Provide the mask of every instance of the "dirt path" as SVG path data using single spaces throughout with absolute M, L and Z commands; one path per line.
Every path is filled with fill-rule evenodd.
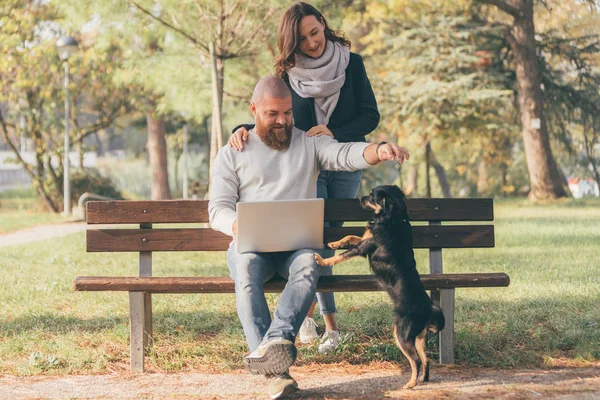
M 571 399 L 600 399 L 600 366 L 583 368 L 570 368 L 543 370 L 503 370 L 434 366 L 432 370 L 432 381 L 418 386 L 410 392 L 398 389 L 408 378 L 407 370 L 399 371 L 391 368 L 377 369 L 366 367 L 340 367 L 324 365 L 298 368 L 292 368 L 291 374 L 297 379 L 302 390 L 292 398 L 305 399 L 508 399 L 541 399 L 548 398 Z M 235 373 L 219 374 L 191 373 L 166 374 L 162 373 L 101 375 L 93 376 L 27 377 L 0 377 L 0 399 L 191 399 L 267 399 L 263 378 L 240 371 Z M 326 372 L 316 370 L 322 367 Z
M 78 232 L 82 232 L 86 230 L 86 222 L 66 222 L 64 223 L 60 223 L 41 225 L 30 228 L 23 229 L 18 231 L 4 234 L 0 234 L 0 247 L 12 246 L 40 240 L 63 236 Z

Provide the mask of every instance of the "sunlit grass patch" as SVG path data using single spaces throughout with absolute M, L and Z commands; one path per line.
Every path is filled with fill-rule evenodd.
M 502 201 L 496 204 L 496 248 L 443 250 L 444 270 L 448 272 L 507 272 L 512 280 L 508 288 L 456 289 L 456 358 L 458 364 L 500 367 L 533 367 L 598 362 L 600 356 L 600 202 L 587 200 L 584 207 L 565 203 L 542 206 L 523 205 L 514 201 Z M 129 356 L 128 297 L 126 293 L 94 292 L 73 292 L 72 281 L 79 275 L 131 276 L 137 274 L 137 253 L 85 253 L 85 235 L 81 233 L 60 238 L 0 249 L 0 373 L 25 375 L 38 374 L 99 373 L 128 370 Z M 225 370 L 241 368 L 247 350 L 232 294 L 153 295 L 155 344 L 148 361 L 148 369 L 156 371 Z M 344 337 L 338 352 L 328 355 L 318 354 L 315 345 L 300 347 L 299 364 L 346 362 L 353 364 L 372 362 L 406 362 L 393 342 L 391 327 L 393 317 L 390 303 L 385 293 L 337 293 L 338 321 Z M 227 276 L 225 253 L 192 253 L 158 253 L 153 256 L 154 276 Z M 358 259 L 336 266 L 337 274 L 369 273 L 367 261 Z M 427 273 L 428 253 L 417 249 L 416 256 L 420 272 Z M 430 355 L 436 358 L 437 344 L 434 337 L 429 342 Z M 268 304 L 275 305 L 279 295 L 268 294 Z M 317 322 L 323 327 L 322 318 L 317 315 Z

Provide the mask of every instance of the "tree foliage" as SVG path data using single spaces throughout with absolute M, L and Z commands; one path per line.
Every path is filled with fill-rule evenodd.
M 521 107 L 517 102 L 519 90 L 514 49 L 511 45 L 510 18 L 503 10 L 476 2 L 457 0 L 441 3 L 424 0 L 395 0 L 388 2 L 380 1 L 354 2 L 349 8 L 345 23 L 364 36 L 360 41 L 370 74 L 383 115 L 382 126 L 389 132 L 395 134 L 412 149 L 419 148 L 417 160 L 425 160 L 426 143 L 434 142 L 434 148 L 444 151 L 436 157 L 461 175 L 483 164 L 499 166 L 503 182 L 498 187 L 511 191 L 515 189 L 507 180 L 507 169 L 523 148 L 518 137 Z M 599 19 L 589 4 L 574 1 L 539 3 L 535 9 L 541 23 L 536 38 L 538 67 L 541 72 L 544 101 L 548 110 L 548 130 L 553 138 L 560 138 L 564 142 L 594 149 L 594 122 L 588 119 L 585 125 L 577 122 L 578 115 L 587 110 L 589 116 L 598 104 L 598 86 L 593 75 L 597 74 L 598 56 L 596 48 L 599 24 L 592 24 Z
M 414 149 L 421 149 L 413 159 L 424 161 L 426 151 L 431 152 L 430 141 L 448 149 L 470 147 L 471 153 L 465 164 L 472 165 L 484 159 L 488 162 L 507 162 L 511 141 L 514 136 L 513 121 L 506 116 L 510 114 L 510 104 L 514 94 L 512 86 L 512 73 L 506 70 L 502 58 L 507 48 L 497 28 L 481 22 L 466 10 L 456 10 L 452 13 L 430 12 L 407 21 L 397 15 L 403 15 L 390 9 L 385 12 L 386 18 L 362 41 L 366 46 L 365 51 L 375 72 L 373 80 L 383 116 L 383 127 Z M 429 153 L 428 159 L 436 161 Z
M 1 131 L 5 141 L 13 151 L 16 159 L 32 178 L 36 191 L 50 210 L 58 212 L 62 190 L 64 144 L 64 90 L 63 85 L 64 73 L 54 45 L 57 38 L 64 33 L 60 25 L 61 13 L 50 3 L 35 1 L 10 1 L 2 6 L 0 25 L 0 78 L 1 86 L 0 99 L 6 106 L 0 113 Z M 112 124 L 122 114 L 128 110 L 128 88 L 114 86 L 111 81 L 115 66 L 120 63 L 122 53 L 117 46 L 100 47 L 88 44 L 79 37 L 81 43 L 80 50 L 69 59 L 71 70 L 70 92 L 72 105 L 70 119 L 71 128 L 70 139 L 74 146 L 80 145 L 84 138 Z M 16 141 L 19 134 L 33 142 L 33 159 L 24 158 Z

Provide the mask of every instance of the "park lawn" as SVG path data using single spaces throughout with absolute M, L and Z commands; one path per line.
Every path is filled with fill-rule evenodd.
M 67 219 L 59 214 L 43 211 L 32 190 L 25 189 L 15 190 L 0 193 L 0 241 L 1 235 L 15 231 L 39 225 L 48 224 L 63 221 Z
M 458 289 L 456 293 L 456 362 L 461 365 L 497 367 L 543 367 L 597 363 L 600 357 L 600 200 L 558 202 L 543 206 L 531 206 L 520 200 L 496 201 L 496 249 L 444 250 L 444 271 L 449 272 L 507 272 L 512 279 L 509 288 Z M 128 298 L 127 293 L 73 292 L 71 283 L 77 275 L 135 275 L 137 271 L 137 254 L 86 254 L 84 234 L 75 234 L 57 239 L 0 249 L 0 373 L 17 375 L 102 373 L 128 370 Z M 236 314 L 233 295 L 154 295 L 155 346 L 148 363 L 148 371 L 227 370 L 241 368 L 246 349 L 242 331 Z M 332 355 L 318 355 L 315 345 L 301 348 L 299 364 L 342 362 L 359 363 L 386 361 L 407 363 L 391 339 L 392 308 L 384 293 L 341 293 L 336 295 L 340 325 L 346 336 L 338 351 Z M 159 276 L 227 275 L 224 253 L 163 253 L 154 255 L 154 275 Z M 369 273 L 365 260 L 354 260 L 336 267 L 336 273 Z M 421 272 L 427 272 L 427 251 L 417 250 L 417 260 Z M 436 340 L 430 340 L 430 356 L 437 357 Z M 268 295 L 269 303 L 275 305 L 278 295 Z
M 24 210 L 6 210 L 0 209 L 0 241 L 1 239 L 1 235 L 19 230 L 36 226 L 55 223 L 63 221 L 67 219 L 59 214 L 38 211 Z

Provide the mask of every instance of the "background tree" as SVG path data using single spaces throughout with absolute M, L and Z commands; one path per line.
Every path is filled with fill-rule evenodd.
M 531 185 L 529 196 L 531 200 L 541 200 L 568 196 L 563 185 L 562 175 L 554 158 L 550 144 L 547 121 L 545 114 L 544 98 L 541 87 L 542 77 L 538 60 L 538 49 L 535 37 L 536 33 L 534 21 L 534 0 L 478 0 L 479 2 L 489 4 L 497 7 L 512 18 L 512 23 L 497 22 L 505 27 L 505 36 L 510 44 L 516 77 L 519 111 L 521 121 L 523 141 L 525 150 Z
M 600 14 L 583 9 L 585 4 L 579 4 L 568 4 L 569 7 L 559 8 L 552 13 L 557 22 L 549 27 L 539 35 L 540 59 L 542 74 L 542 83 L 549 110 L 548 116 L 550 133 L 560 142 L 571 157 L 583 159 L 577 162 L 590 172 L 596 182 L 600 186 L 599 158 L 596 150 L 600 143 L 600 70 L 598 66 L 600 59 Z
M 384 120 L 382 125 L 401 140 L 410 143 L 410 148 L 421 148 L 413 159 L 425 161 L 426 196 L 431 197 L 430 166 L 434 168 L 444 196 L 449 198 L 451 192 L 445 169 L 434 154 L 432 143 L 437 141 L 446 149 L 478 141 L 481 145 L 474 157 L 483 158 L 486 146 L 498 141 L 498 136 L 508 132 L 503 112 L 513 93 L 510 89 L 510 77 L 500 64 L 493 67 L 492 59 L 504 49 L 495 29 L 476 20 L 465 10 L 449 15 L 431 11 L 415 20 L 403 20 L 394 16 L 403 14 L 396 10 L 388 9 L 385 17 L 363 42 L 366 46 L 365 53 L 371 56 L 375 72 L 374 82 Z
M 457 154 L 464 152 L 465 163 L 452 161 L 459 176 L 450 171 L 449 180 L 460 186 L 460 177 L 474 165 L 478 171 L 477 185 L 482 195 L 486 191 L 487 169 L 492 166 L 502 177 L 500 187 L 503 193 L 511 192 L 522 185 L 508 180 L 520 174 L 519 152 L 524 149 L 528 165 L 539 164 L 549 172 L 548 165 L 557 164 L 552 158 L 549 162 L 543 146 L 533 147 L 536 156 L 529 156 L 532 151 L 530 136 L 539 130 L 528 128 L 524 131 L 520 100 L 529 97 L 518 97 L 524 81 L 517 74 L 517 66 L 524 59 L 517 60 L 511 41 L 512 17 L 496 8 L 460 0 L 441 3 L 432 3 L 426 0 L 398 0 L 390 3 L 381 1 L 353 2 L 346 14 L 346 26 L 352 26 L 367 54 L 372 55 L 367 61 L 369 70 L 375 69 L 378 73 L 371 79 L 377 83 L 376 94 L 385 113 L 380 126 L 399 134 L 402 140 L 420 139 L 416 142 L 407 142 L 411 148 L 421 148 L 416 158 L 434 160 L 441 159 L 428 152 L 427 142 L 433 150 L 440 139 L 431 133 L 432 122 L 436 121 L 439 105 L 448 102 L 440 111 L 464 108 L 465 103 L 460 98 L 476 93 L 471 89 L 512 90 L 514 94 L 496 102 L 492 97 L 476 102 L 484 108 L 473 113 L 474 119 L 465 114 L 450 112 L 449 116 L 456 116 L 457 125 L 467 129 L 452 130 L 452 124 L 445 124 L 442 132 L 447 140 L 438 143 L 439 148 Z M 574 59 L 564 50 L 550 53 L 544 50 L 542 38 L 553 38 L 568 43 L 579 43 L 578 38 L 587 35 L 588 45 L 593 37 L 598 37 L 600 22 L 594 8 L 583 2 L 569 1 L 551 4 L 540 3 L 536 12 L 545 13 L 538 28 L 534 54 L 538 71 L 548 66 L 553 72 L 549 74 L 543 73 L 538 87 L 544 96 L 545 107 L 561 107 L 564 99 L 550 94 L 549 88 L 570 86 L 565 79 L 575 73 L 569 65 L 585 65 L 589 74 L 598 63 L 598 55 L 593 54 L 593 46 L 581 46 L 582 52 Z M 460 64 L 452 65 L 457 53 L 472 56 L 471 65 L 477 65 L 479 84 L 447 96 L 449 87 L 444 88 L 445 82 L 469 82 Z M 530 196 L 532 200 L 544 197 L 531 181 L 533 173 L 538 181 L 541 175 L 529 168 Z M 545 121 L 540 130 L 558 139 L 556 120 L 549 125 Z M 580 93 L 589 105 L 597 104 L 593 90 Z M 574 127 L 574 120 L 567 116 L 570 135 L 583 130 L 583 126 Z M 558 192 L 564 192 L 562 171 L 556 167 L 559 185 Z M 450 22 L 459 17 L 467 18 L 472 27 Z M 577 101 L 572 96 L 571 107 L 579 110 L 583 100 L 582 96 Z M 467 47 L 470 43 L 459 36 L 461 31 L 463 35 L 473 34 L 470 40 L 471 49 L 461 45 L 461 39 Z M 522 141 L 515 136 L 515 116 L 519 123 Z M 428 138 L 437 138 L 432 142 L 416 131 L 429 130 Z M 578 32 L 561 29 L 567 24 L 578 27 Z M 410 178 L 417 175 L 412 167 L 409 176 L 409 184 L 414 185 Z M 442 152 L 442 164 L 451 160 Z M 397 96 L 389 96 L 395 88 L 400 89 Z M 449 65 L 444 79 L 438 76 Z M 421 117 L 429 115 L 429 119 L 414 118 L 420 113 Z M 519 170 L 510 173 L 511 164 Z M 436 23 L 442 16 L 447 22 Z M 463 63 L 469 63 L 468 58 L 462 58 Z M 588 127 L 588 138 L 593 136 Z M 429 28 L 436 34 L 429 35 Z M 412 117 L 416 125 L 410 125 Z
M 0 83 L 0 100 L 6 104 L 5 110 L 0 110 L 0 127 L 4 140 L 13 152 L 15 157 L 32 179 L 34 188 L 48 209 L 58 213 L 61 204 L 63 172 L 64 101 L 63 72 L 54 46 L 57 39 L 62 33 L 59 23 L 61 15 L 53 5 L 36 1 L 10 1 L 3 5 L 0 23 Z M 72 79 L 69 87 L 73 105 L 70 117 L 73 128 L 70 133 L 72 143 L 76 146 L 80 145 L 86 137 L 112 124 L 118 116 L 127 111 L 129 90 L 111 85 L 113 66 L 120 62 L 120 50 L 113 46 L 102 48 L 87 44 L 82 40 L 80 51 L 70 58 Z M 25 159 L 16 142 L 17 133 L 29 139 L 33 144 L 34 160 Z
M 273 48 L 276 31 L 273 16 L 278 5 L 276 1 L 243 2 L 205 1 L 183 2 L 168 0 L 159 2 L 149 1 L 132 1 L 115 4 L 92 0 L 83 3 L 70 0 L 60 0 L 80 27 L 93 21 L 101 27 L 101 35 L 117 39 L 127 48 L 131 49 L 120 75 L 124 82 L 135 82 L 160 97 L 156 105 L 155 115 L 184 112 L 196 123 L 205 123 L 207 115 L 213 115 L 209 120 L 211 128 L 210 160 L 214 159 L 217 151 L 222 145 L 222 112 L 229 110 L 232 115 L 240 115 L 240 101 L 249 99 L 253 85 L 259 77 L 272 70 Z M 225 63 L 232 78 L 225 81 Z M 209 48 L 214 43 L 214 64 Z
M 171 199 L 168 170 L 168 157 L 165 126 L 170 124 L 165 119 L 171 110 L 167 105 L 164 93 L 156 87 L 155 81 L 165 79 L 161 74 L 163 61 L 167 54 L 169 46 L 165 46 L 167 33 L 160 24 L 146 18 L 126 2 L 109 3 L 97 1 L 76 2 L 68 0 L 58 0 L 58 6 L 66 15 L 70 26 L 75 30 L 86 29 L 93 32 L 93 40 L 100 45 L 115 42 L 124 49 L 122 63 L 113 66 L 114 72 L 111 87 L 127 87 L 132 94 L 130 100 L 135 111 L 142 114 L 145 121 L 147 133 L 146 147 L 151 174 L 150 197 L 154 200 Z
M 245 57 L 256 56 L 276 31 L 272 17 L 277 8 L 272 1 L 264 0 L 250 2 L 241 0 L 230 2 L 222 0 L 187 2 L 162 2 L 160 10 L 153 11 L 153 2 L 137 0 L 129 0 L 137 9 L 173 32 L 190 42 L 208 62 L 211 69 L 213 101 L 210 160 L 211 167 L 218 150 L 223 145 L 222 132 L 222 120 L 223 98 L 225 87 L 225 60 L 237 60 Z
M 216 153 L 221 135 L 213 123 L 219 110 L 230 128 L 251 118 L 246 105 L 257 78 L 272 72 L 278 12 L 289 5 L 278 0 L 263 0 L 258 3 L 160 0 L 137 0 L 110 2 L 98 0 L 57 0 L 53 2 L 3 2 L 3 49 L 14 52 L 1 60 L 3 74 L 3 137 L 16 147 L 20 115 L 27 116 L 27 130 L 34 132 L 32 122 L 40 121 L 39 152 L 42 168 L 48 190 L 60 193 L 62 146 L 62 73 L 50 37 L 63 32 L 81 32 L 82 51 L 71 60 L 73 73 L 71 93 L 78 99 L 71 115 L 72 143 L 85 145 L 83 138 L 104 127 L 115 127 L 118 115 L 128 136 L 117 138 L 125 146 L 131 144 L 137 157 L 147 153 L 135 137 L 140 121 L 148 131 L 146 146 L 154 178 L 153 198 L 168 198 L 170 194 L 167 155 L 181 153 L 180 115 L 185 112 L 188 123 L 206 133 L 193 138 L 203 145 L 201 156 L 195 158 L 198 180 L 208 176 L 208 169 L 202 163 Z M 428 0 L 341 0 L 332 2 L 316 1 L 333 27 L 344 30 L 353 42 L 352 50 L 363 55 L 383 118 L 372 140 L 396 139 L 413 150 L 409 172 L 385 167 L 364 174 L 365 188 L 407 176 L 415 195 L 452 196 L 511 194 L 529 187 L 527 167 L 530 157 L 524 140 L 517 70 L 518 61 L 508 36 L 513 34 L 514 17 L 488 2 L 453 0 L 441 3 Z M 546 131 L 553 153 L 563 165 L 558 174 L 598 177 L 598 39 L 600 21 L 589 1 L 534 2 L 536 64 L 539 71 Z M 12 30 L 20 19 L 10 14 L 32 4 L 34 12 L 52 12 L 32 24 Z M 26 87 L 44 102 L 27 105 Z M 23 64 L 22 79 L 17 85 L 14 74 Z M 136 189 L 137 195 L 150 196 L 148 187 Z M 216 44 L 212 59 L 209 43 Z M 423 190 L 416 187 L 419 174 Z M 85 83 L 86 74 L 94 78 Z

